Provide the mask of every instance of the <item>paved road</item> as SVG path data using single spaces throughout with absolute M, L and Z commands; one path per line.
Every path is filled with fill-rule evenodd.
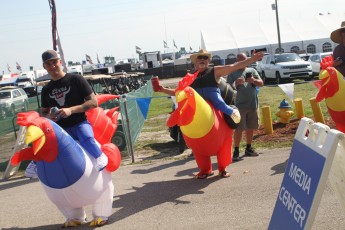
M 196 164 L 193 158 L 155 162 L 148 164 L 122 166 L 113 175 L 115 190 L 113 208 L 113 213 L 110 218 L 110 224 L 99 229 L 124 229 L 128 230 L 149 229 L 215 229 L 220 230 L 224 229 L 256 230 L 267 229 L 272 213 L 284 173 L 286 162 L 290 153 L 290 148 L 276 150 L 268 150 L 256 158 L 246 158 L 229 166 L 230 178 L 222 179 L 216 176 L 211 177 L 205 180 L 197 180 L 192 177 L 197 171 Z M 60 229 L 60 225 L 65 219 L 47 198 L 38 181 L 22 178 L 0 183 L 0 229 Z M 332 229 L 341 230 L 345 229 L 345 212 L 340 205 L 328 182 L 313 225 L 313 230 L 324 230 Z M 87 210 L 89 220 L 91 217 L 90 206 Z M 86 225 L 75 229 L 90 229 Z

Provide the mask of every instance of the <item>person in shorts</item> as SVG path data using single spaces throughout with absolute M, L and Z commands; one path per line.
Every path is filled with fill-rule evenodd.
M 258 89 L 263 86 L 263 82 L 258 73 L 254 68 L 246 67 L 233 72 L 227 76 L 227 81 L 230 85 L 234 85 L 237 91 L 236 99 L 235 100 L 235 104 L 239 111 L 241 116 L 241 120 L 238 127 L 235 129 L 234 136 L 234 142 L 233 161 L 237 161 L 240 160 L 239 153 L 239 148 L 242 137 L 243 130 L 246 134 L 246 141 L 245 156 L 256 156 L 260 155 L 253 149 L 252 145 L 254 130 L 258 129 L 259 125 L 258 108 Z M 236 62 L 239 62 L 247 59 L 247 55 L 245 53 L 241 53 L 237 55 Z

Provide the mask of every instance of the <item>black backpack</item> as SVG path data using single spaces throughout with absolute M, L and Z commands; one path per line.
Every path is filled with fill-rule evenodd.
M 219 85 L 218 83 L 219 90 L 220 88 L 222 98 L 224 99 L 225 103 L 232 107 L 232 108 L 236 109 L 238 108 L 234 105 L 235 101 L 236 94 L 236 90 L 233 89 L 230 84 L 225 81 L 225 79 L 221 78 Z M 229 115 L 225 114 L 224 113 L 224 117 L 226 122 L 229 126 L 230 128 L 235 129 L 238 127 L 239 123 L 235 123 L 231 117 Z
M 226 104 L 230 105 L 234 105 L 235 101 L 236 94 L 236 90 L 233 89 L 230 84 L 226 82 L 224 78 L 220 78 L 220 82 L 219 82 L 218 86 L 220 90 L 222 98 L 223 98 Z

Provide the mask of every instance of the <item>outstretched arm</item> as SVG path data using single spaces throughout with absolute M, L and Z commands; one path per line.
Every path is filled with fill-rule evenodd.
M 162 86 L 161 85 L 161 89 L 162 90 L 158 91 L 166 94 L 170 96 L 175 96 L 175 90 L 174 89 L 166 88 Z
M 158 77 L 157 76 L 157 80 L 153 81 L 152 82 L 153 90 L 156 92 L 161 92 L 166 94 L 170 96 L 175 96 L 175 90 L 173 89 L 166 88 L 161 85 L 160 84 Z
M 253 55 L 245 60 L 237 62 L 233 64 L 221 66 L 216 66 L 214 67 L 215 73 L 215 77 L 217 82 L 219 81 L 220 77 L 225 76 L 239 69 L 242 69 L 253 63 L 263 58 L 264 52 L 260 52 L 256 53 L 254 51 Z

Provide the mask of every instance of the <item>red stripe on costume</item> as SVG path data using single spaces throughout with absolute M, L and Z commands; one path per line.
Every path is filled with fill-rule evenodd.
M 333 121 L 335 122 L 336 126 L 337 129 L 342 132 L 345 133 L 345 111 L 335 111 L 331 109 L 328 106 L 328 111 Z

